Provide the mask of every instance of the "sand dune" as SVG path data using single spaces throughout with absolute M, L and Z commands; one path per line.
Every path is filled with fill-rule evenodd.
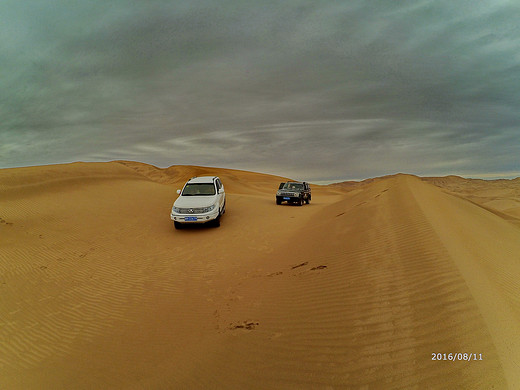
M 236 170 L 183 166 L 162 169 L 135 162 L 85 163 L 0 170 L 0 389 L 172 388 L 177 389 L 520 389 L 520 181 L 473 181 L 456 177 L 423 179 L 405 174 L 337 185 L 313 186 L 313 202 L 304 206 L 275 206 L 274 191 L 284 178 Z M 220 228 L 174 230 L 168 215 L 177 190 L 189 177 L 206 174 L 219 174 L 228 194 L 228 208 Z M 433 354 L 467 353 L 478 359 L 469 361 L 431 360 Z

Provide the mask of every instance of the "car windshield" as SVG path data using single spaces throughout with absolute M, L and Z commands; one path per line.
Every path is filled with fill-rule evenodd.
M 192 183 L 186 185 L 182 193 L 183 196 L 196 196 L 215 195 L 216 193 L 215 186 L 211 183 Z
M 283 188 L 285 189 L 292 190 L 299 190 L 303 189 L 303 184 L 299 183 L 295 183 L 289 182 L 290 183 L 286 183 Z

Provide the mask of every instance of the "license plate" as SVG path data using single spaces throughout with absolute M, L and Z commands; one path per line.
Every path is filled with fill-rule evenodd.
M 185 217 L 185 221 L 197 221 L 197 217 Z
M 283 200 L 290 200 L 290 197 L 283 197 Z

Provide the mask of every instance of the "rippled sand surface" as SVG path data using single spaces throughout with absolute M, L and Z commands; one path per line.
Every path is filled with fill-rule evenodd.
M 432 178 L 399 175 L 326 186 L 312 186 L 313 202 L 305 206 L 276 205 L 274 195 L 282 178 L 243 171 L 176 165 L 165 170 L 134 162 L 85 163 L 0 170 L 0 388 L 5 389 L 247 389 L 520 389 L 520 180 L 480 181 L 456 177 Z M 227 193 L 227 211 L 219 228 L 207 227 L 175 230 L 168 216 L 178 188 L 194 175 L 220 175 Z M 468 354 L 467 360 L 443 360 L 450 354 Z

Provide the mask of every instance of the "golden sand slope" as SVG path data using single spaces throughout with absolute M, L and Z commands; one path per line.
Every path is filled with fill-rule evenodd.
M 492 389 L 520 389 L 520 231 L 516 211 L 520 182 L 463 182 L 455 178 L 431 179 L 429 183 L 413 176 L 400 175 L 341 185 L 313 188 L 313 202 L 302 207 L 274 205 L 274 192 L 282 178 L 233 170 L 177 166 L 162 170 L 136 162 L 77 163 L 73 164 L 0 170 L 0 389 L 178 388 L 255 389 Z M 218 173 L 228 192 L 228 208 L 221 227 L 174 230 L 168 215 L 177 190 L 190 176 Z M 432 353 L 477 353 L 478 361 L 432 361 Z

